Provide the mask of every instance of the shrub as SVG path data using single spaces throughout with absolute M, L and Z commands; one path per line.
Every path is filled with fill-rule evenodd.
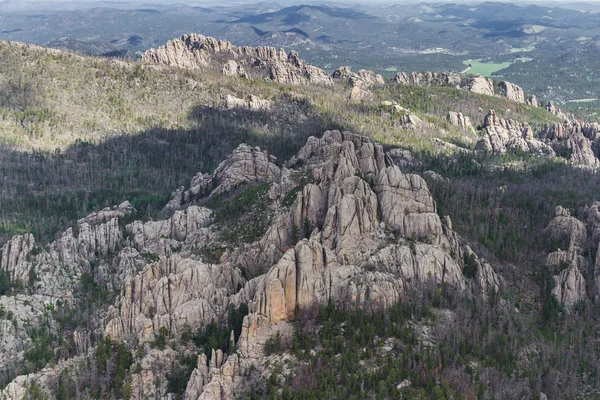
M 277 354 L 281 352 L 282 352 L 282 343 L 281 336 L 279 332 L 277 332 L 277 334 L 266 341 L 264 347 L 264 353 L 267 357 L 268 356 L 272 354 Z
M 469 257 L 465 254 L 463 262 L 463 275 L 468 278 L 470 279 L 474 278 L 477 272 L 477 262 L 475 253 L 471 253 Z

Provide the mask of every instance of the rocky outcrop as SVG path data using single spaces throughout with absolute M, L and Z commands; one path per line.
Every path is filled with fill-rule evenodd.
M 106 335 L 117 341 L 126 340 L 132 336 L 143 341 L 151 339 L 163 326 L 173 333 L 181 333 L 181 329 L 197 329 L 208 324 L 213 320 L 220 320 L 226 313 L 230 303 L 229 296 L 235 292 L 237 285 L 243 282 L 240 271 L 227 265 L 217 266 L 177 254 L 159 256 L 159 260 L 150 264 L 139 273 L 125 281 L 121 296 L 116 301 L 116 307 L 109 308 L 107 315 L 109 321 L 105 330 Z M 199 242 L 200 246 L 209 244 Z
M 211 360 L 209 365 L 206 355 L 202 354 L 198 357 L 197 367 L 193 371 L 187 386 L 185 394 L 186 399 L 210 400 L 217 399 L 232 399 L 236 397 L 233 392 L 233 380 L 240 375 L 238 357 L 235 353 L 229 357 L 220 350 L 212 350 Z
M 396 166 L 388 164 L 381 148 L 364 137 L 334 131 L 325 133 L 322 139 L 310 138 L 304 148 L 287 164 L 291 167 L 300 165 L 314 173 L 315 183 L 306 186 L 292 207 L 295 221 L 308 220 L 314 228 L 309 237 L 287 251 L 260 282 L 251 306 L 252 314 L 248 316 L 241 339 L 242 354 L 253 358 L 261 348 L 254 343 L 264 339 L 265 330 L 293 320 L 295 311 L 323 305 L 329 300 L 366 309 L 385 308 L 399 300 L 412 285 L 423 283 L 431 279 L 438 282 L 444 281 L 462 290 L 470 286 L 480 292 L 500 289 L 500 280 L 488 264 L 480 263 L 478 269 L 478 280 L 470 282 L 462 275 L 462 251 L 452 230 L 449 219 L 441 220 L 436 212 L 435 205 L 424 181 L 418 175 L 405 175 Z
M 400 167 L 413 166 L 419 163 L 409 150 L 402 149 L 398 148 L 394 148 L 387 152 L 386 155 L 391 161 L 391 163 Z
M 225 40 L 220 40 L 196 34 L 187 34 L 170 41 L 164 46 L 146 51 L 142 57 L 142 61 L 150 64 L 165 65 L 192 69 L 204 67 L 210 67 L 221 71 L 227 75 L 234 75 L 267 79 L 283 84 L 298 85 L 314 84 L 321 85 L 331 85 L 332 81 L 325 71 L 307 64 L 301 60 L 296 52 L 292 51 L 288 54 L 283 49 L 278 50 L 271 47 L 258 47 L 236 46 Z
M 252 182 L 275 182 L 280 180 L 282 173 L 280 167 L 276 165 L 277 159 L 266 152 L 257 147 L 251 147 L 245 144 L 240 144 L 230 156 L 219 165 L 212 176 L 207 174 L 199 173 L 193 178 L 187 191 L 181 193 L 178 201 L 180 204 L 193 202 L 195 199 L 199 199 L 211 196 L 228 191 L 243 183 Z
M 465 86 L 468 91 L 475 93 L 492 96 L 494 95 L 494 88 L 493 84 L 491 80 L 481 76 L 475 76 L 467 81 Z
M 573 137 L 568 139 L 566 143 L 566 147 L 570 152 L 570 160 L 575 164 L 584 165 L 594 167 L 600 166 L 600 162 L 591 147 L 591 143 L 587 138 L 579 136 L 580 137 Z
M 353 86 L 355 87 L 352 87 L 350 92 L 349 99 L 353 101 L 368 101 L 373 100 L 374 96 L 372 92 L 370 90 L 366 89 L 362 89 L 362 88 L 358 86 Z
M 242 65 L 238 64 L 235 60 L 228 60 L 223 66 L 222 73 L 227 76 L 238 76 L 244 78 L 249 78 L 249 76 Z
M 384 78 L 381 75 L 369 70 L 360 69 L 357 73 L 351 71 L 350 67 L 340 67 L 332 74 L 332 78 L 337 81 L 348 82 L 351 86 L 366 89 L 372 86 L 381 85 L 385 84 Z
M 447 121 L 456 126 L 467 131 L 472 132 L 476 132 L 471 122 L 469 117 L 462 114 L 463 113 L 450 111 L 446 117 Z
M 547 124 L 540 133 L 540 137 L 543 138 L 553 146 L 557 153 L 561 153 L 565 155 L 575 164 L 593 167 L 600 166 L 600 162 L 597 157 L 600 157 L 600 126 L 596 123 L 581 123 L 577 121 L 572 121 L 566 120 L 561 123 Z
M 550 141 L 557 141 L 566 140 L 578 136 L 582 136 L 594 142 L 600 135 L 600 125 L 597 123 L 581 123 L 577 121 L 565 121 L 561 123 L 546 124 L 540 134 L 543 137 Z
M 534 95 L 530 95 L 526 100 L 526 104 L 535 107 L 539 107 L 539 104 L 536 96 Z
M 4 316 L 0 320 L 0 379 L 4 382 L 12 375 L 21 371 L 21 364 L 25 358 L 25 352 L 30 349 L 33 344 L 28 328 L 37 328 L 42 324 L 49 325 L 50 330 L 55 332 L 57 325 L 52 321 L 44 317 L 48 307 L 55 307 L 57 303 L 56 299 L 46 296 L 36 294 L 32 295 L 19 294 L 14 296 L 0 296 L 0 307 L 3 311 Z M 11 318 L 5 318 L 10 312 Z
M 401 106 L 401 105 L 394 101 L 384 101 L 380 103 L 380 107 L 382 111 L 388 113 L 392 115 L 398 115 L 400 116 L 410 112 L 410 110 Z
M 455 145 L 454 144 L 435 137 L 430 140 L 431 144 L 432 142 L 433 148 L 437 151 L 435 152 L 441 154 L 464 153 L 469 153 L 473 152 L 469 149 Z
M 600 301 L 600 249 L 600 203 L 596 202 L 591 206 L 584 208 L 581 214 L 581 220 L 571 216 L 570 211 L 560 206 L 556 206 L 555 215 L 544 232 L 548 242 L 556 249 L 547 256 L 546 265 L 553 273 L 554 286 L 551 292 L 561 304 L 568 310 L 578 303 L 591 299 L 596 302 Z
M 510 150 L 515 150 L 543 155 L 558 156 L 569 159 L 573 164 L 591 167 L 600 167 L 600 125 L 596 123 L 581 123 L 577 121 L 567 120 L 560 123 L 546 124 L 538 133 L 539 138 L 534 138 L 532 129 L 528 124 L 497 117 L 492 109 L 486 116 L 483 123 L 483 136 L 478 142 L 475 150 L 482 153 L 495 154 L 502 154 Z
M 550 113 L 562 119 L 567 120 L 573 121 L 574 118 L 569 114 L 564 112 L 559 108 L 555 106 L 553 102 L 549 102 L 542 107 L 547 110 Z
M 431 128 L 432 124 L 424 121 L 415 115 L 411 113 L 404 113 L 395 121 L 395 125 L 400 128 L 405 129 L 422 129 Z
M 501 97 L 502 96 L 508 99 L 508 100 L 520 103 L 526 103 L 525 99 L 525 95 L 523 89 L 516 85 L 506 81 L 499 81 L 499 85 Z
M 349 67 L 339 67 L 332 75 L 333 80 L 337 82 L 343 82 L 348 83 L 351 87 L 350 100 L 356 101 L 373 99 L 373 95 L 369 89 L 373 86 L 381 86 L 385 84 L 385 82 L 382 76 L 370 70 L 360 70 L 356 73 L 352 72 Z
M 430 72 L 414 72 L 410 73 L 400 72 L 394 76 L 394 82 L 401 84 L 415 86 L 439 86 L 460 87 L 462 83 L 463 75 L 456 73 Z
M 423 241 L 439 244 L 448 244 L 444 241 L 441 223 L 436 213 L 434 203 L 424 180 L 419 175 L 403 175 L 397 166 L 392 166 L 380 171 L 375 180 L 374 191 L 380 204 L 380 212 L 384 223 L 391 229 L 406 237 L 415 237 Z
M 266 274 L 245 283 L 236 294 L 231 286 L 218 295 L 198 293 L 195 298 L 218 297 L 218 304 L 237 304 L 247 302 L 252 313 L 245 320 L 238 346 L 243 360 L 260 358 L 262 343 L 276 331 L 285 331 L 289 321 L 293 321 L 296 311 L 323 305 L 329 300 L 370 310 L 390 306 L 402 298 L 411 287 L 430 280 L 447 282 L 461 290 L 469 289 L 483 294 L 490 290 L 500 290 L 500 280 L 487 263 L 479 263 L 477 279 L 471 281 L 462 275 L 462 250 L 447 218 L 442 221 L 437 214 L 435 204 L 425 182 L 419 176 L 403 174 L 386 156 L 381 147 L 364 137 L 332 130 L 319 139 L 311 136 L 303 148 L 285 165 L 298 171 L 310 171 L 313 180 L 300 190 L 289 212 L 284 212 L 266 236 L 281 238 L 273 241 L 279 249 L 289 245 L 290 229 L 308 224 L 311 230 L 305 230 L 306 238 L 283 252 Z M 234 251 L 225 262 L 219 265 L 220 273 L 234 274 L 239 255 Z M 197 383 L 187 390 L 207 385 L 206 372 L 199 366 Z M 220 168 L 209 178 L 217 186 L 222 180 L 221 174 L 226 168 Z M 260 241 L 244 249 L 245 253 L 258 255 L 253 250 L 254 246 L 261 248 L 265 243 Z M 216 319 L 226 311 L 212 307 L 210 317 Z M 275 182 L 273 187 L 283 184 L 283 173 L 278 184 L 275 176 L 262 178 Z M 171 282 L 177 282 L 180 271 L 172 268 Z M 121 305 L 121 309 L 140 310 L 140 305 Z M 122 299 L 139 298 L 124 292 Z M 180 326 L 182 322 L 171 319 L 172 326 Z M 173 285 L 171 292 L 180 293 L 180 289 Z M 148 304 L 159 304 L 154 296 Z M 212 282 L 219 279 L 214 276 L 205 279 Z M 212 196 L 211 191 L 204 191 L 204 196 Z M 160 321 L 156 314 L 153 323 Z M 150 322 L 144 324 L 150 330 Z M 235 164 L 226 160 L 226 165 Z
M 92 263 L 96 269 L 97 277 L 113 288 L 120 289 L 122 275 L 106 270 L 105 263 L 124 246 L 124 238 L 118 220 L 128 216 L 135 211 L 128 201 L 116 207 L 104 209 L 79 220 L 52 243 L 43 247 L 37 245 L 31 234 L 14 237 L 3 246 L 0 266 L 8 275 L 11 281 L 30 289 L 32 295 L 0 296 L 0 304 L 4 311 L 14 316 L 13 322 L 5 319 L 0 321 L 0 374 L 12 372 L 18 367 L 18 363 L 23 360 L 24 353 L 33 344 L 27 331 L 31 327 L 35 328 L 43 324 L 53 333 L 57 330 L 58 326 L 48 313 L 48 307 L 53 308 L 59 305 L 73 305 L 75 292 L 83 273 L 94 273 Z
M 551 221 L 546 229 L 546 232 L 552 242 L 563 244 L 563 249 L 567 249 L 571 245 L 581 247 L 587 236 L 587 230 L 584 223 L 580 221 L 576 218 L 571 216 L 569 210 L 557 205 L 554 217 Z
M 12 281 L 22 280 L 20 281 L 25 282 L 28 276 L 29 269 L 27 267 L 28 255 L 35 247 L 35 240 L 32 234 L 26 234 L 21 236 L 15 236 L 4 245 L 2 251 L 2 257 L 0 266 L 8 275 Z
M 131 214 L 135 211 L 129 202 L 125 202 L 117 207 L 105 209 L 79 220 L 50 245 L 43 248 L 37 246 L 32 235 L 16 236 L 4 245 L 2 252 L 2 260 L 0 267 L 7 272 L 12 281 L 18 281 L 35 287 L 38 294 L 49 296 L 71 302 L 72 287 L 78 282 L 82 272 L 89 272 L 90 263 L 104 259 L 118 250 L 122 245 L 123 236 L 119 226 L 119 219 Z
M 30 389 L 34 384 L 41 389 L 42 393 L 46 395 L 51 394 L 56 387 L 58 379 L 62 371 L 66 369 L 73 368 L 84 361 L 83 357 L 76 357 L 60 362 L 54 366 L 47 366 L 34 373 L 18 376 L 4 387 L 0 392 L 0 399 L 5 400 L 18 400 L 33 398 Z
M 498 117 L 492 109 L 484 118 L 482 137 L 476 145 L 475 150 L 477 152 L 488 154 L 495 154 L 499 155 L 504 154 L 508 151 L 517 151 L 528 152 L 541 155 L 554 155 L 554 151 L 550 146 L 539 140 L 533 137 L 533 130 L 528 124 L 519 122 L 512 120 L 506 120 Z
M 485 95 L 503 97 L 511 101 L 533 105 L 537 106 L 537 100 L 534 96 L 526 99 L 523 89 L 517 85 L 506 81 L 500 81 L 496 91 L 492 80 L 479 75 L 474 76 L 457 73 L 431 72 L 414 72 L 410 73 L 398 72 L 393 81 L 400 84 L 415 86 L 440 86 L 451 87 Z
M 575 265 L 570 265 L 569 267 L 553 277 L 554 283 L 554 288 L 552 289 L 552 293 L 559 302 L 568 309 L 580 302 L 585 301 L 587 297 L 586 282 L 578 267 Z
M 244 109 L 252 111 L 269 111 L 272 107 L 272 102 L 253 95 L 249 95 L 246 99 L 241 99 L 236 97 L 232 95 L 226 95 L 224 98 L 224 107 L 231 110 L 234 109 Z
M 321 69 L 308 64 L 301 60 L 297 52 L 291 51 L 288 56 L 287 63 L 283 62 L 267 62 L 268 78 L 273 81 L 281 84 L 298 85 L 314 84 L 317 85 L 331 85 L 332 81 L 325 71 Z

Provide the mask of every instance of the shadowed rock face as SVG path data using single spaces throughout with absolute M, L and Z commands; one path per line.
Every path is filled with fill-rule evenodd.
M 55 293 L 59 285 L 65 298 L 74 291 L 75 282 L 61 281 L 54 284 L 52 271 L 65 263 L 81 274 L 90 268 L 80 261 L 87 257 L 97 257 L 106 280 L 112 275 L 120 293 L 105 316 L 104 334 L 113 340 L 144 342 L 151 341 L 163 326 L 175 335 L 226 319 L 229 308 L 246 302 L 250 312 L 244 320 L 237 353 L 228 357 L 217 352 L 212 356 L 210 365 L 201 356 L 188 384 L 186 398 L 236 397 L 244 379 L 240 371 L 262 359 L 264 342 L 277 332 L 289 334 L 297 310 L 305 310 L 327 304 L 329 299 L 338 304 L 372 310 L 390 307 L 402 299 L 410 289 L 428 282 L 446 283 L 458 289 L 485 298 L 490 291 L 501 290 L 502 281 L 488 264 L 478 259 L 471 249 L 461 246 L 448 217 L 440 218 L 426 183 L 419 175 L 404 174 L 378 144 L 365 137 L 346 132 L 328 131 L 321 138 L 311 137 L 300 151 L 283 166 L 261 149 L 241 144 L 211 175 L 199 174 L 193 178 L 188 190 L 179 192 L 166 209 L 173 213 L 169 219 L 147 222 L 135 221 L 122 228 L 117 221 L 132 211 L 128 204 L 102 211 L 78 222 L 79 237 L 74 240 L 72 230 L 40 254 L 30 256 L 35 245 L 32 236 L 17 236 L 4 247 L 1 267 L 13 276 L 24 276 L 32 267 L 41 278 L 38 293 Z M 246 183 L 270 183 L 269 195 L 273 200 L 271 226 L 257 242 L 230 248 L 215 264 L 206 260 L 196 250 L 219 243 L 219 227 L 213 223 L 211 210 L 197 205 Z M 251 279 L 245 278 L 239 267 L 267 266 L 266 272 Z M 474 260 L 475 272 L 471 279 L 462 275 L 464 253 Z M 134 377 L 133 386 L 140 387 L 154 379 L 150 369 Z M 293 188 L 298 193 L 291 207 L 282 207 L 281 202 Z M 294 227 L 306 226 L 303 240 L 292 243 Z M 293 175 L 310 176 L 310 181 L 302 185 Z M 14 352 L 24 351 L 25 346 L 11 346 Z M 42 296 L 36 304 L 43 305 L 47 298 Z M 159 355 L 169 361 L 170 354 Z
M 142 57 L 143 61 L 150 64 L 175 66 L 185 68 L 211 67 L 228 75 L 236 75 L 247 78 L 252 77 L 262 79 L 268 79 L 278 83 L 294 85 L 305 85 L 309 84 L 328 85 L 334 83 L 325 71 L 316 67 L 309 65 L 300 59 L 297 52 L 292 51 L 288 54 L 282 49 L 278 50 L 272 47 L 263 47 L 235 46 L 228 41 L 215 39 L 196 34 L 187 34 L 170 41 L 164 46 L 146 51 Z
M 568 210 L 560 206 L 556 206 L 555 215 L 550 222 L 544 233 L 557 248 L 547 256 L 546 264 L 556 272 L 553 277 L 554 285 L 552 293 L 560 303 L 568 310 L 578 303 L 590 299 L 596 302 L 600 301 L 600 203 L 596 201 L 593 205 L 584 207 L 579 220 L 572 216 Z

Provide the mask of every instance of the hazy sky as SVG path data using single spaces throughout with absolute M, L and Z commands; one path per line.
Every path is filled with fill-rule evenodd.
M 478 4 L 491 0 L 332 0 L 229 0 L 0 0 L 0 10 L 24 10 L 43 7 L 50 9 L 54 8 L 59 9 L 74 9 L 87 8 L 91 6 L 112 6 L 120 8 L 128 8 L 136 5 L 143 4 L 149 5 L 156 4 L 168 5 L 171 4 L 182 3 L 192 5 L 237 5 L 245 3 L 271 2 L 278 3 L 285 5 L 313 3 L 337 3 L 341 5 L 350 3 L 359 4 L 366 6 L 370 4 L 411 4 L 424 2 L 433 3 L 439 3 L 448 2 Z M 503 2 L 521 4 L 529 4 L 533 3 L 551 6 L 557 6 L 563 4 L 570 4 L 572 8 L 576 4 L 590 4 L 600 4 L 600 0 L 521 0 L 505 1 L 499 0 Z
M 199 3 L 217 3 L 222 5 L 233 4 L 266 2 L 295 3 L 300 4 L 308 2 L 315 2 L 315 0 L 223 0 L 219 1 L 215 0 L 70 0 L 9 0 L 6 2 L 15 3 L 46 3 L 50 4 L 71 3 L 97 3 L 101 2 L 110 3 L 141 3 L 154 4 Z M 458 0 L 336 0 L 332 1 L 324 0 L 321 2 L 355 3 L 359 3 L 366 5 L 373 3 L 396 3 L 417 2 L 438 3 L 449 2 L 460 3 L 485 2 L 489 0 L 468 0 L 464 1 Z M 548 0 L 522 0 L 504 1 L 502 0 L 498 2 L 515 3 L 548 2 Z M 551 2 L 570 3 L 600 2 L 600 0 L 564 0 L 560 1 L 553 1 Z M 0 4 L 7 1 L 0 0 Z

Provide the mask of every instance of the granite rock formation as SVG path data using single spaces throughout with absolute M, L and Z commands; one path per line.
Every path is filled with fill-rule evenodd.
M 227 41 L 204 36 L 197 34 L 187 34 L 170 41 L 164 46 L 146 51 L 142 57 L 143 61 L 149 64 L 164 65 L 193 69 L 203 67 L 210 67 L 220 71 L 227 75 L 236 75 L 247 78 L 267 79 L 281 84 L 298 85 L 314 84 L 319 85 L 331 85 L 332 81 L 325 71 L 305 63 L 294 50 L 287 54 L 283 49 L 278 50 L 271 47 L 260 47 L 236 46 Z
M 400 72 L 394 76 L 394 82 L 401 84 L 415 86 L 440 86 L 451 87 L 485 95 L 503 97 L 511 101 L 528 104 L 537 107 L 537 100 L 534 95 L 526 98 L 522 88 L 512 83 L 505 81 L 500 81 L 496 89 L 492 80 L 478 75 L 474 76 L 457 73 L 435 72 L 414 72 L 410 73 Z
M 503 281 L 485 261 L 478 258 L 453 231 L 450 218 L 438 216 L 436 205 L 424 179 L 418 175 L 403 173 L 381 146 L 366 137 L 346 132 L 328 131 L 321 138 L 311 137 L 303 148 L 283 166 L 261 149 L 240 145 L 211 175 L 199 174 L 193 178 L 188 190 L 180 191 L 164 210 L 171 216 L 161 220 L 123 224 L 118 221 L 135 212 L 128 203 L 93 214 L 81 220 L 46 249 L 36 250 L 34 238 L 28 235 L 15 237 L 3 249 L 1 267 L 15 279 L 23 279 L 33 267 L 43 279 L 35 286 L 42 309 L 45 300 L 60 298 L 68 302 L 74 289 L 70 278 L 84 272 L 93 273 L 96 279 L 105 280 L 120 293 L 104 317 L 104 335 L 118 342 L 147 344 L 164 330 L 176 335 L 208 325 L 212 321 L 225 321 L 231 308 L 247 304 L 249 311 L 236 344 L 237 353 L 227 356 L 218 351 L 212 355 L 210 365 L 201 354 L 187 387 L 186 399 L 233 398 L 243 390 L 243 370 L 251 365 L 262 366 L 264 343 L 275 334 L 289 335 L 296 311 L 325 305 L 329 301 L 370 311 L 393 306 L 416 287 L 430 282 L 450 285 L 459 291 L 483 298 L 502 289 Z M 199 249 L 220 245 L 219 226 L 214 224 L 212 212 L 201 204 L 241 186 L 262 183 L 270 184 L 269 196 L 273 199 L 271 225 L 260 240 L 224 251 L 217 260 L 206 258 Z M 151 359 L 156 356 L 167 363 L 176 356 L 171 349 L 154 349 L 142 359 L 141 370 L 132 376 L 133 397 L 141 399 L 144 387 L 162 376 L 166 367 L 154 368 Z M 0 361 L 27 348 L 18 333 L 8 337 L 0 353 Z M 264 272 L 248 278 L 240 269 L 253 263 L 269 266 Z M 462 274 L 466 256 L 474 261 L 475 271 L 469 278 Z M 291 206 L 281 205 L 290 192 L 297 193 Z M 40 382 L 57 370 L 39 372 L 35 378 Z M 294 240 L 293 231 L 301 226 L 304 238 Z M 9 308 L 20 307 L 4 299 L 0 299 Z M 65 267 L 69 274 L 64 276 L 55 271 Z M 98 264 L 92 272 L 88 264 L 93 261 Z M 310 178 L 305 180 L 292 178 L 299 175 Z M 14 385 L 26 378 L 18 377 Z
M 474 149 L 478 152 L 490 154 L 504 154 L 510 150 L 515 150 L 543 155 L 554 155 L 554 150 L 547 144 L 535 138 L 534 137 L 532 128 L 527 124 L 512 120 L 508 120 L 497 117 L 494 110 L 490 110 L 484 119 L 482 131 L 483 135 Z

